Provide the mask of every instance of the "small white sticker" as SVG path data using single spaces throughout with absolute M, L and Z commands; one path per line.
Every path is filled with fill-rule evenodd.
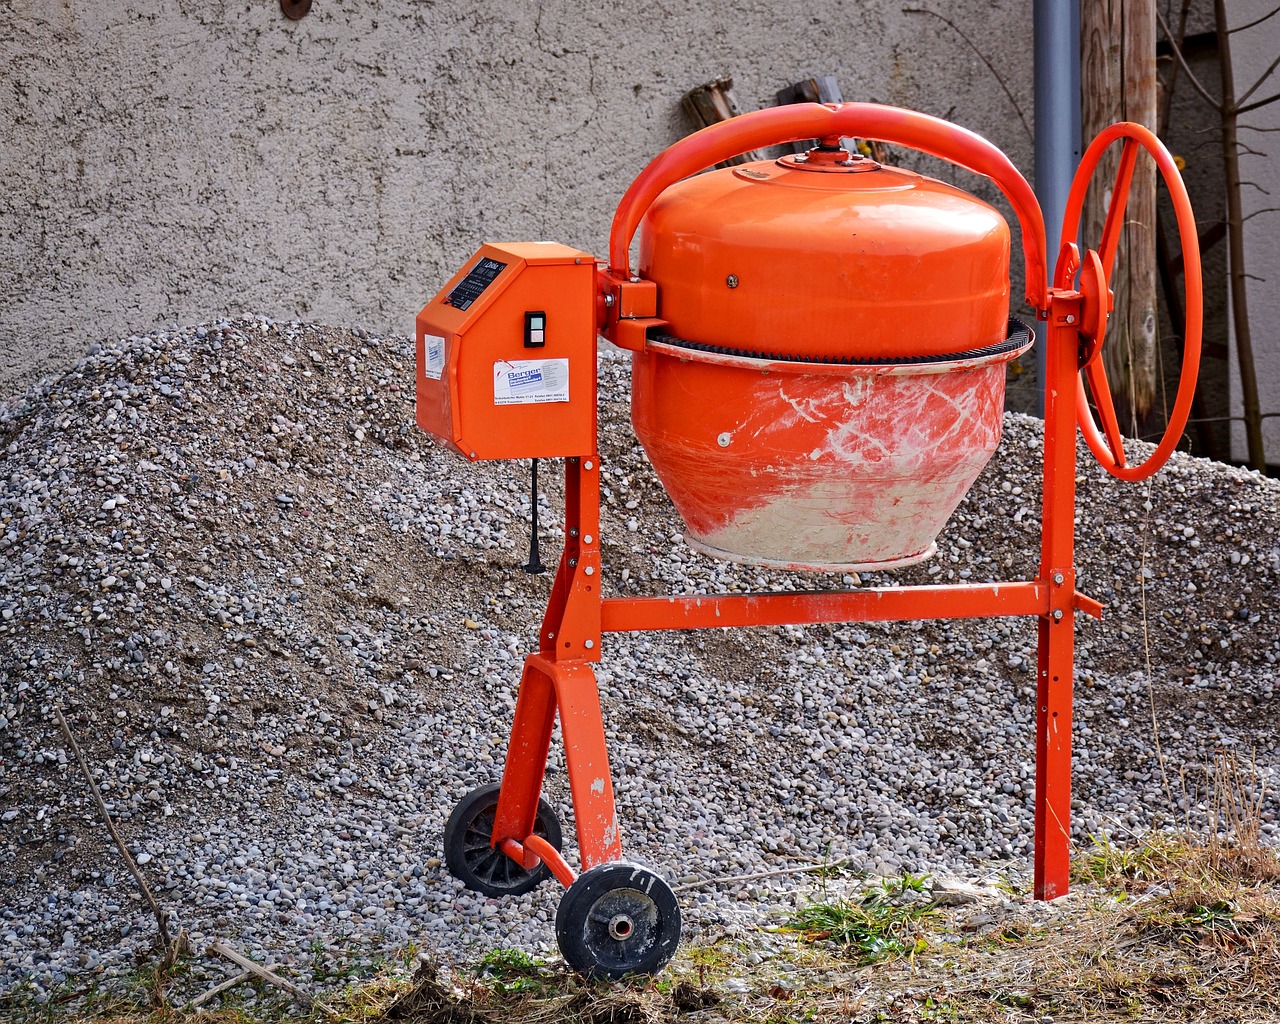
M 445 338 L 430 334 L 424 334 L 424 350 L 425 354 L 424 371 L 426 377 L 437 380 L 441 379 L 445 363 Z
M 569 402 L 568 358 L 534 360 L 502 361 L 494 363 L 494 404 L 499 405 Z

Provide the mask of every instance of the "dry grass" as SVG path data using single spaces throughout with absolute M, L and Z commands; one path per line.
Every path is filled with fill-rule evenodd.
M 1280 855 L 1262 837 L 1262 796 L 1255 771 L 1224 755 L 1215 766 L 1208 830 L 1157 833 L 1120 844 L 1105 838 L 1075 856 L 1075 892 L 1049 906 L 1014 892 L 961 907 L 933 907 L 923 879 L 815 902 L 785 926 L 754 942 L 750 936 L 686 947 L 661 977 L 597 985 L 511 950 L 496 950 L 473 968 L 448 970 L 419 960 L 415 950 L 369 974 L 332 973 L 334 988 L 321 994 L 344 1024 L 660 1024 L 678 1021 L 764 1022 L 768 1024 L 954 1021 L 981 1024 L 1052 1021 L 1273 1024 L 1280 1014 Z M 24 1004 L 20 995 L 0 996 L 0 1019 L 135 1024 L 260 1024 L 327 1021 L 318 1010 L 308 1015 L 278 990 L 231 994 L 208 1010 L 147 1009 L 148 978 L 143 974 L 115 995 L 71 990 L 62 1004 Z
M 949 1021 L 984 1022 L 1161 1021 L 1249 1024 L 1280 1020 L 1280 888 L 1273 879 L 1233 878 L 1207 865 L 1214 854 L 1205 843 L 1179 849 L 1162 836 L 1154 852 L 1111 849 L 1105 856 L 1122 869 L 1048 909 L 1025 898 L 946 909 L 919 919 L 919 940 L 906 952 L 862 967 L 849 959 L 847 944 L 797 934 L 760 965 L 749 964 L 752 941 L 691 946 L 659 978 L 614 984 L 589 984 L 557 965 L 540 964 L 508 951 L 469 971 L 422 964 L 412 976 L 401 967 L 323 994 L 347 1023 L 368 1024 L 659 1024 L 676 1021 L 795 1022 Z M 163 1024 L 176 1020 L 205 1024 L 257 1024 L 277 1020 L 320 1022 L 271 992 L 250 1005 L 230 1001 L 208 1012 L 130 1012 L 125 1004 L 79 1009 L 73 1014 L 30 1006 L 23 1018 Z M 1168 866 L 1164 876 L 1136 883 L 1133 863 Z M 1243 859 L 1235 847 L 1228 864 L 1255 864 L 1275 855 L 1269 850 Z
M 1264 791 L 1259 782 L 1256 763 L 1251 763 L 1246 771 L 1234 755 L 1219 753 L 1215 760 L 1214 783 L 1211 793 L 1209 831 L 1204 853 L 1204 867 L 1221 877 L 1267 882 L 1280 878 L 1280 861 L 1274 849 L 1262 843 Z

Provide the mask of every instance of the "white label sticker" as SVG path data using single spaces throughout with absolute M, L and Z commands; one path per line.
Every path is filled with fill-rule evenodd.
M 424 334 L 424 373 L 426 377 L 437 380 L 441 379 L 445 363 L 445 338 L 430 334 Z
M 569 362 L 567 358 L 555 359 L 501 361 L 494 363 L 494 405 L 569 402 Z

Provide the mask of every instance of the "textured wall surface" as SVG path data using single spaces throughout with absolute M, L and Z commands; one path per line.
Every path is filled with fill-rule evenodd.
M 774 90 L 814 74 L 837 74 L 846 99 L 877 100 L 947 116 L 990 137 L 1032 178 L 1031 137 L 1000 84 L 960 33 L 935 14 L 906 12 L 900 0 L 711 3 L 645 0 L 460 3 L 449 0 L 316 0 L 311 13 L 296 24 L 283 18 L 276 0 L 134 0 L 107 4 L 9 0 L 0 4 L 0 269 L 0 396 L 71 361 L 96 340 L 167 323 L 188 323 L 243 310 L 409 333 L 415 312 L 482 240 L 554 239 L 601 254 L 613 206 L 644 161 L 690 129 L 678 105 L 687 88 L 731 73 L 744 110 L 771 104 Z M 1031 0 L 994 0 L 980 5 L 935 4 L 993 64 L 1031 120 Z
M 1246 287 L 1260 403 L 1263 419 L 1264 448 L 1268 465 L 1280 465 L 1280 289 L 1277 279 L 1280 259 L 1280 142 L 1280 100 L 1241 115 L 1239 139 L 1249 149 L 1242 151 L 1240 167 L 1245 236 L 1245 267 L 1250 276 Z M 1235 34 L 1231 41 L 1237 98 L 1243 96 L 1276 59 L 1280 15 L 1252 29 Z M 1240 0 L 1227 6 L 1232 27 L 1250 24 L 1268 14 L 1276 5 L 1265 0 Z M 1244 406 L 1233 334 L 1231 373 L 1232 398 L 1231 415 L 1242 417 Z M 1244 461 L 1249 456 L 1244 423 L 1232 423 L 1232 457 Z M 1280 81 L 1273 73 L 1245 103 L 1273 97 L 1280 89 Z

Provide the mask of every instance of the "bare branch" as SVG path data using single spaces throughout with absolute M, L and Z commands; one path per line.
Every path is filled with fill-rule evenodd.
M 1156 15 L 1161 27 L 1169 41 L 1171 49 L 1183 71 L 1201 97 L 1215 109 L 1222 113 L 1224 109 L 1222 104 L 1213 98 L 1196 77 L 1187 63 L 1181 49 L 1177 44 L 1174 36 L 1162 15 L 1157 10 Z
M 93 777 L 89 766 L 60 709 L 55 707 L 54 716 L 70 745 L 104 822 L 117 848 L 155 917 L 163 947 L 167 953 L 174 945 L 169 934 L 166 919 L 138 867 L 119 834 Z
M 1203 156 L 1206 151 L 1211 152 L 1220 152 L 1221 146 L 1220 137 L 1214 138 L 1199 139 L 1194 145 L 1188 148 L 1183 146 L 1184 155 L 1190 155 Z
M 903 8 L 903 13 L 912 14 L 926 14 L 934 16 L 945 23 L 967 44 L 990 71 L 1006 95 L 1020 120 L 1029 139 L 1034 140 L 1034 134 L 1022 110 L 1006 82 L 991 62 L 964 32 L 960 30 L 954 22 L 942 15 L 932 10 L 916 8 Z
M 1242 218 L 1242 223 L 1247 221 L 1260 214 L 1271 212 L 1280 212 L 1280 207 L 1269 207 L 1256 210 Z
M 1276 132 L 1280 131 L 1280 127 L 1262 127 L 1246 124 L 1241 124 L 1237 126 L 1239 130 L 1248 130 L 1266 133 L 1269 132 Z
M 1217 417 L 1197 419 L 1188 419 L 1188 423 L 1238 422 L 1247 422 L 1246 417 L 1242 416 L 1226 416 L 1224 417 Z M 1280 417 L 1280 412 L 1270 412 L 1266 413 L 1262 413 L 1259 418 L 1263 419 Z
M 1265 82 L 1280 64 L 1280 56 L 1277 57 L 1266 70 L 1244 94 L 1238 97 L 1236 101 L 1237 109 Z
M 1259 157 L 1266 158 L 1268 154 L 1254 149 L 1243 142 L 1238 142 L 1238 149 L 1243 153 Z
M 222 956 L 239 966 L 245 971 L 290 992 L 304 1001 L 305 1005 L 319 1009 L 333 1018 L 339 1016 L 334 1010 L 298 986 L 274 972 L 255 963 L 219 939 L 208 947 L 208 951 Z
M 1280 99 L 1280 93 L 1276 93 L 1266 98 L 1246 105 L 1235 107 L 1233 112 L 1237 115 L 1251 111 L 1267 105 Z
M 1226 30 L 1230 35 L 1253 27 L 1271 18 L 1280 12 L 1280 7 L 1277 7 L 1261 17 L 1250 23 Z
M 1163 137 L 1167 132 L 1172 109 L 1172 99 L 1177 80 L 1179 68 L 1175 62 L 1169 71 L 1167 88 L 1161 91 L 1157 101 L 1159 109 L 1157 114 L 1159 130 L 1158 134 Z M 1179 27 L 1176 41 L 1171 40 L 1179 49 L 1184 44 L 1187 24 L 1191 4 L 1191 0 L 1181 0 L 1181 8 L 1179 18 Z
M 253 971 L 245 971 L 228 979 L 192 999 L 187 1005 L 188 1009 L 197 1007 L 223 992 L 235 987 L 257 976 Z M 267 964 L 263 969 L 267 971 L 274 971 L 278 965 L 274 964 Z

